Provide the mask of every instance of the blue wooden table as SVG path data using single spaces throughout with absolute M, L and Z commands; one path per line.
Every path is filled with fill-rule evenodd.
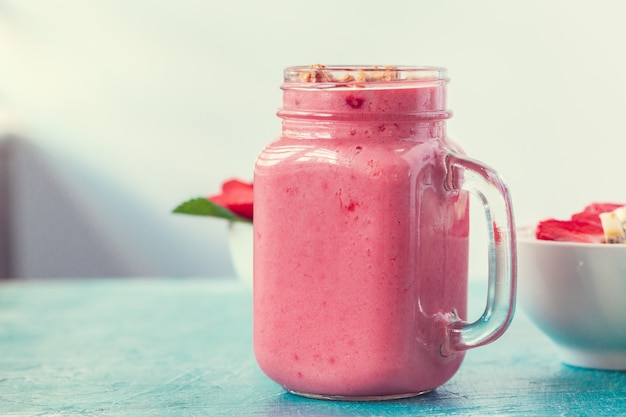
M 359 403 L 330 402 L 300 398 L 287 393 L 263 375 L 255 363 L 251 345 L 251 290 L 233 280 L 187 279 L 113 279 L 10 282 L 0 282 L 0 416 L 364 416 L 455 415 L 542 416 L 626 416 L 626 373 L 578 369 L 560 364 L 551 343 L 519 311 L 510 329 L 504 337 L 491 345 L 469 352 L 459 373 L 449 382 L 432 393 L 416 398 L 391 402 Z M 473 289 L 469 301 L 480 308 L 485 294 Z

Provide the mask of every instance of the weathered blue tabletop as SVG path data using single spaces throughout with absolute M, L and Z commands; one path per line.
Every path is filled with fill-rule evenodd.
M 255 363 L 251 345 L 251 290 L 233 280 L 187 279 L 114 279 L 11 282 L 0 282 L 0 416 L 88 415 L 103 416 L 328 416 L 474 415 L 626 416 L 626 372 L 610 372 L 579 369 L 560 364 L 551 344 L 519 311 L 510 329 L 504 337 L 491 345 L 469 352 L 459 373 L 449 382 L 430 394 L 407 400 L 371 403 L 344 403 L 305 399 L 288 394 L 262 374 Z M 483 293 L 473 290 L 470 303 L 481 306 Z

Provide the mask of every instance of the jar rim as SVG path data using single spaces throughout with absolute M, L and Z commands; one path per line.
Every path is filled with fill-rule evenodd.
M 421 82 L 444 84 L 448 81 L 446 69 L 442 67 L 430 66 L 350 65 L 327 65 L 316 64 L 308 66 L 292 66 L 284 69 L 284 87 L 315 88 L 327 88 L 347 86 L 356 86 L 360 87 L 375 86 L 392 83 L 391 84 Z

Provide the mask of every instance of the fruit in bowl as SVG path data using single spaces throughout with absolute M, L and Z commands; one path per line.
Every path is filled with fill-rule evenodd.
M 199 197 L 191 199 L 177 206 L 173 211 L 175 213 L 214 217 L 224 219 L 229 222 L 229 248 L 233 267 L 239 279 L 245 282 L 251 286 L 253 277 L 253 184 L 237 179 L 231 179 L 223 182 L 220 193 L 206 197 Z
M 626 370 L 626 246 L 623 242 L 624 229 L 622 217 L 622 204 L 603 204 L 594 203 L 567 220 L 548 219 L 541 222 L 535 227 L 522 228 L 517 232 L 519 302 L 522 308 L 530 318 L 556 345 L 562 361 L 571 365 L 588 368 Z

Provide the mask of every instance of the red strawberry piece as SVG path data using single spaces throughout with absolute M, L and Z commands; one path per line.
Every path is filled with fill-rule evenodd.
M 601 228 L 601 221 L 599 215 L 605 212 L 610 212 L 620 207 L 624 206 L 624 204 L 614 203 L 592 203 L 586 207 L 582 212 L 576 213 L 571 216 L 571 220 L 591 223 L 596 224 Z
M 572 220 L 563 220 L 549 219 L 539 223 L 536 230 L 536 235 L 537 239 L 545 240 L 577 242 L 596 243 L 600 243 L 604 242 L 604 233 L 599 221 L 597 224 L 584 221 Z
M 253 221 L 253 184 L 234 179 L 230 179 L 222 184 L 222 192 L 219 194 L 207 197 L 208 200 L 214 203 L 224 207 L 236 214 Z
M 574 221 L 585 223 L 593 224 L 597 225 L 601 227 L 601 221 L 599 215 L 601 213 L 587 212 L 582 212 L 576 213 L 571 216 L 571 220 Z
M 584 208 L 583 213 L 592 214 L 599 214 L 612 211 L 625 205 L 621 203 L 593 203 Z

